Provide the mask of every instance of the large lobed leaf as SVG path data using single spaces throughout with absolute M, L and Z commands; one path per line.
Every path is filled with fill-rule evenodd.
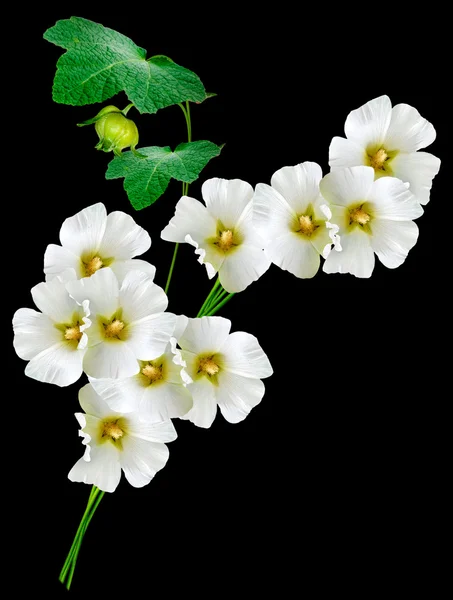
M 146 59 L 146 51 L 127 37 L 100 24 L 78 17 L 72 17 L 58 22 L 44 33 L 44 39 L 67 50 L 59 59 L 53 87 L 53 98 L 56 102 L 73 105 L 85 105 L 104 101 L 124 90 L 130 100 L 140 112 L 155 113 L 158 109 L 185 101 L 202 102 L 207 96 L 203 85 L 195 73 L 177 64 L 166 56 L 156 56 Z
M 124 187 L 133 206 L 137 211 L 154 203 L 165 191 L 172 177 L 183 182 L 190 183 L 197 179 L 202 170 L 210 160 L 220 154 L 222 148 L 209 141 L 197 141 L 188 143 L 182 143 L 173 151 L 168 147 L 152 147 L 140 148 L 140 152 L 145 158 L 136 157 L 132 152 L 126 152 L 120 157 L 116 157 L 109 164 L 106 175 L 106 179 L 125 178 Z

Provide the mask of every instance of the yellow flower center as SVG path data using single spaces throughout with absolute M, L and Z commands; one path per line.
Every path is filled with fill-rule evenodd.
M 380 170 L 384 171 L 385 169 L 384 165 L 387 160 L 388 160 L 389 156 L 386 151 L 382 148 L 380 148 L 374 155 L 370 156 L 370 165 L 376 170 Z
M 78 324 L 77 325 L 69 327 L 67 327 L 64 334 L 64 338 L 69 341 L 73 341 L 74 340 L 79 341 L 82 337 L 82 332 L 80 332 L 80 328 Z
M 360 206 L 350 211 L 350 224 L 356 223 L 363 226 L 365 225 L 369 222 L 371 218 L 369 214 L 363 210 L 362 206 Z
M 124 435 L 124 431 L 118 426 L 117 422 L 108 422 L 104 424 L 102 437 L 110 437 L 114 441 L 118 440 Z
M 102 259 L 98 256 L 94 256 L 94 257 L 90 259 L 87 263 L 84 263 L 85 267 L 86 276 L 90 276 L 103 267 L 103 263 Z
M 158 367 L 153 365 L 149 363 L 142 368 L 141 373 L 150 380 L 150 383 L 161 380 L 163 377 L 162 370 L 162 366 Z
M 300 227 L 299 232 L 309 237 L 311 236 L 318 227 L 318 226 L 313 223 L 312 218 L 312 217 L 307 215 L 303 215 L 299 217 L 299 223 Z
M 217 363 L 213 360 L 213 356 L 200 359 L 198 369 L 198 373 L 202 373 L 207 375 L 211 377 L 215 375 L 219 372 L 220 368 Z
M 115 338 L 119 339 L 119 336 L 125 325 L 121 320 L 114 318 L 112 322 L 104 325 L 104 333 L 105 337 L 110 338 Z
M 230 230 L 225 230 L 220 233 L 217 244 L 219 248 L 225 252 L 226 252 L 232 248 L 233 244 L 233 232 Z

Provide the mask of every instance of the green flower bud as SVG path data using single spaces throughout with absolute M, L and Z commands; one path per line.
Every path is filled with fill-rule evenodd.
M 94 148 L 107 152 L 113 151 L 116 156 L 121 156 L 121 151 L 126 148 L 130 147 L 135 154 L 138 154 L 135 149 L 139 139 L 138 129 L 133 121 L 127 118 L 120 109 L 112 105 L 105 107 L 93 118 L 78 125 L 81 126 L 94 124 L 99 138 L 99 142 Z

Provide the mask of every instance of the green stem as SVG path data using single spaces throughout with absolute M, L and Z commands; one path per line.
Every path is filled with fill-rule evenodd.
M 218 304 L 213 308 L 209 309 L 209 311 L 203 316 L 212 316 L 220 310 L 235 294 L 231 293 Z
M 133 103 L 130 103 L 121 111 L 124 116 L 126 116 L 129 111 L 134 105 Z
M 165 288 L 165 292 L 167 295 L 170 284 L 173 272 L 177 254 L 179 246 L 179 243 L 176 243 L 175 246 L 172 260 L 169 271 Z
M 185 117 L 187 130 L 188 142 L 192 142 L 192 131 L 190 111 L 190 105 L 188 101 L 186 103 L 186 107 L 181 103 L 177 104 L 179 105 L 183 112 Z M 179 245 L 180 244 L 176 243 L 169 271 L 165 288 L 165 292 L 167 295 L 170 284 L 174 268 Z M 188 194 L 189 184 L 183 181 L 182 186 L 182 195 L 185 196 Z
M 197 315 L 197 318 L 203 316 L 203 313 L 205 309 L 206 309 L 214 295 L 217 293 L 217 289 L 220 285 L 220 282 L 218 278 L 217 278 L 211 290 L 200 309 Z
M 86 509 L 78 528 L 73 542 L 60 574 L 59 579 L 61 583 L 65 584 L 69 591 L 72 580 L 78 555 L 80 550 L 81 544 L 87 528 L 104 494 L 105 493 L 95 486 L 93 486 L 91 491 Z
M 207 311 L 211 310 L 211 308 L 215 307 L 217 303 L 221 301 L 228 293 L 227 291 L 222 288 L 216 295 L 208 304 L 205 308 L 206 312 Z

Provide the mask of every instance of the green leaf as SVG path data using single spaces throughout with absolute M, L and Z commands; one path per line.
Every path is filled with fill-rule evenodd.
M 220 154 L 222 148 L 209 141 L 195 141 L 197 142 L 182 143 L 173 151 L 168 147 L 152 147 L 140 148 L 140 152 L 146 158 L 138 158 L 131 152 L 126 152 L 120 157 L 116 157 L 109 163 L 106 178 L 111 179 L 125 177 L 124 186 L 133 207 L 138 211 L 154 203 L 165 191 L 172 177 L 183 182 L 190 183 L 197 179 L 202 170 L 210 160 Z
M 59 21 L 44 33 L 44 39 L 67 50 L 58 61 L 53 87 L 53 99 L 59 103 L 74 105 L 84 105 L 105 101 L 119 92 L 124 91 L 140 112 L 155 113 L 158 109 L 185 101 L 202 102 L 207 96 L 203 85 L 197 75 L 191 71 L 180 66 L 167 57 L 158 55 L 146 60 L 146 51 L 127 37 L 100 24 L 78 17 Z

